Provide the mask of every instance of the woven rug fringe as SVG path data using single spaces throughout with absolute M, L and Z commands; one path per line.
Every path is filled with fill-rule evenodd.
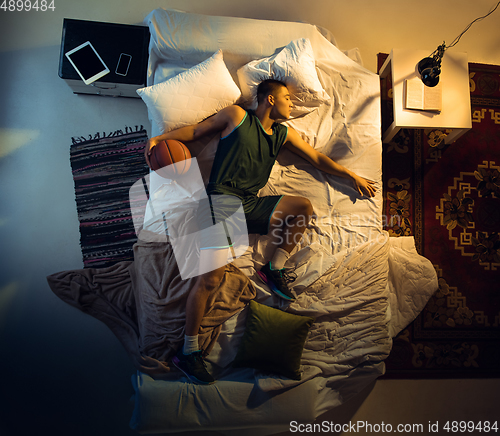
M 114 131 L 108 134 L 105 132 L 98 132 L 93 135 L 91 134 L 85 137 L 85 136 L 76 137 L 72 137 L 72 144 L 79 144 L 84 143 L 90 141 L 94 141 L 103 138 L 117 137 L 120 136 L 136 132 L 142 132 L 145 130 L 143 125 L 135 125 L 135 131 L 133 127 L 126 126 L 124 131 L 120 129 Z

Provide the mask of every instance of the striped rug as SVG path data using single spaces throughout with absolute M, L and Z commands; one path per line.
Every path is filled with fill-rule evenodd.
M 118 130 L 108 134 L 101 132 L 85 137 L 73 137 L 70 153 L 70 159 L 74 181 L 77 209 L 80 226 L 80 242 L 85 268 L 98 268 L 110 266 L 120 261 L 133 260 L 132 248 L 137 239 L 134 228 L 129 205 L 129 188 L 149 171 L 144 159 L 143 150 L 148 138 L 146 130 L 141 125 L 134 128 L 126 127 L 124 131 Z

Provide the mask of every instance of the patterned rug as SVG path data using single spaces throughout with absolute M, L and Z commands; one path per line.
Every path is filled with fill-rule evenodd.
M 132 246 L 137 241 L 129 205 L 129 189 L 139 179 L 149 172 L 145 162 L 143 151 L 148 138 L 143 126 L 135 126 L 135 130 L 128 127 L 124 131 L 120 130 L 108 134 L 100 133 L 86 137 L 72 137 L 70 159 L 74 182 L 78 216 L 80 224 L 80 240 L 84 267 L 107 267 L 124 260 L 133 260 Z
M 389 143 L 384 145 L 383 161 L 385 212 L 387 219 L 386 228 L 392 237 L 414 236 L 418 252 L 433 262 L 439 279 L 439 289 L 416 320 L 395 339 L 393 349 L 387 361 L 387 377 L 500 377 L 500 106 L 500 67 L 496 66 L 470 63 L 469 70 L 473 127 L 453 144 L 445 145 L 444 138 L 450 132 L 438 130 L 404 130 Z M 382 80 L 382 109 L 384 119 L 388 119 L 392 100 L 391 85 L 388 80 Z M 387 55 L 380 54 L 378 59 L 379 69 Z

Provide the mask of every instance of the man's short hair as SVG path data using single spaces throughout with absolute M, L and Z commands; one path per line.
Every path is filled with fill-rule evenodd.
M 258 105 L 266 99 L 268 95 L 273 95 L 283 87 L 286 88 L 286 84 L 281 81 L 273 79 L 266 79 L 259 84 L 257 90 L 257 97 Z

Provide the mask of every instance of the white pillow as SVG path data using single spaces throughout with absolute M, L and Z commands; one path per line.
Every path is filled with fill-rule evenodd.
M 173 129 L 197 123 L 226 107 L 236 102 L 241 93 L 231 76 L 223 60 L 222 50 L 219 50 L 210 58 L 164 82 L 144 88 L 138 89 L 137 92 L 147 106 L 151 116 L 157 125 L 161 133 L 165 133 Z
M 275 79 L 284 82 L 290 91 L 292 100 L 295 106 L 295 112 L 305 113 L 312 110 L 330 99 L 320 82 L 316 71 L 314 55 L 310 39 L 302 38 L 291 42 L 275 55 L 262 59 L 250 62 L 237 71 L 238 78 L 244 99 L 250 109 L 255 109 L 257 105 L 257 98 L 256 94 L 258 85 L 265 79 Z

